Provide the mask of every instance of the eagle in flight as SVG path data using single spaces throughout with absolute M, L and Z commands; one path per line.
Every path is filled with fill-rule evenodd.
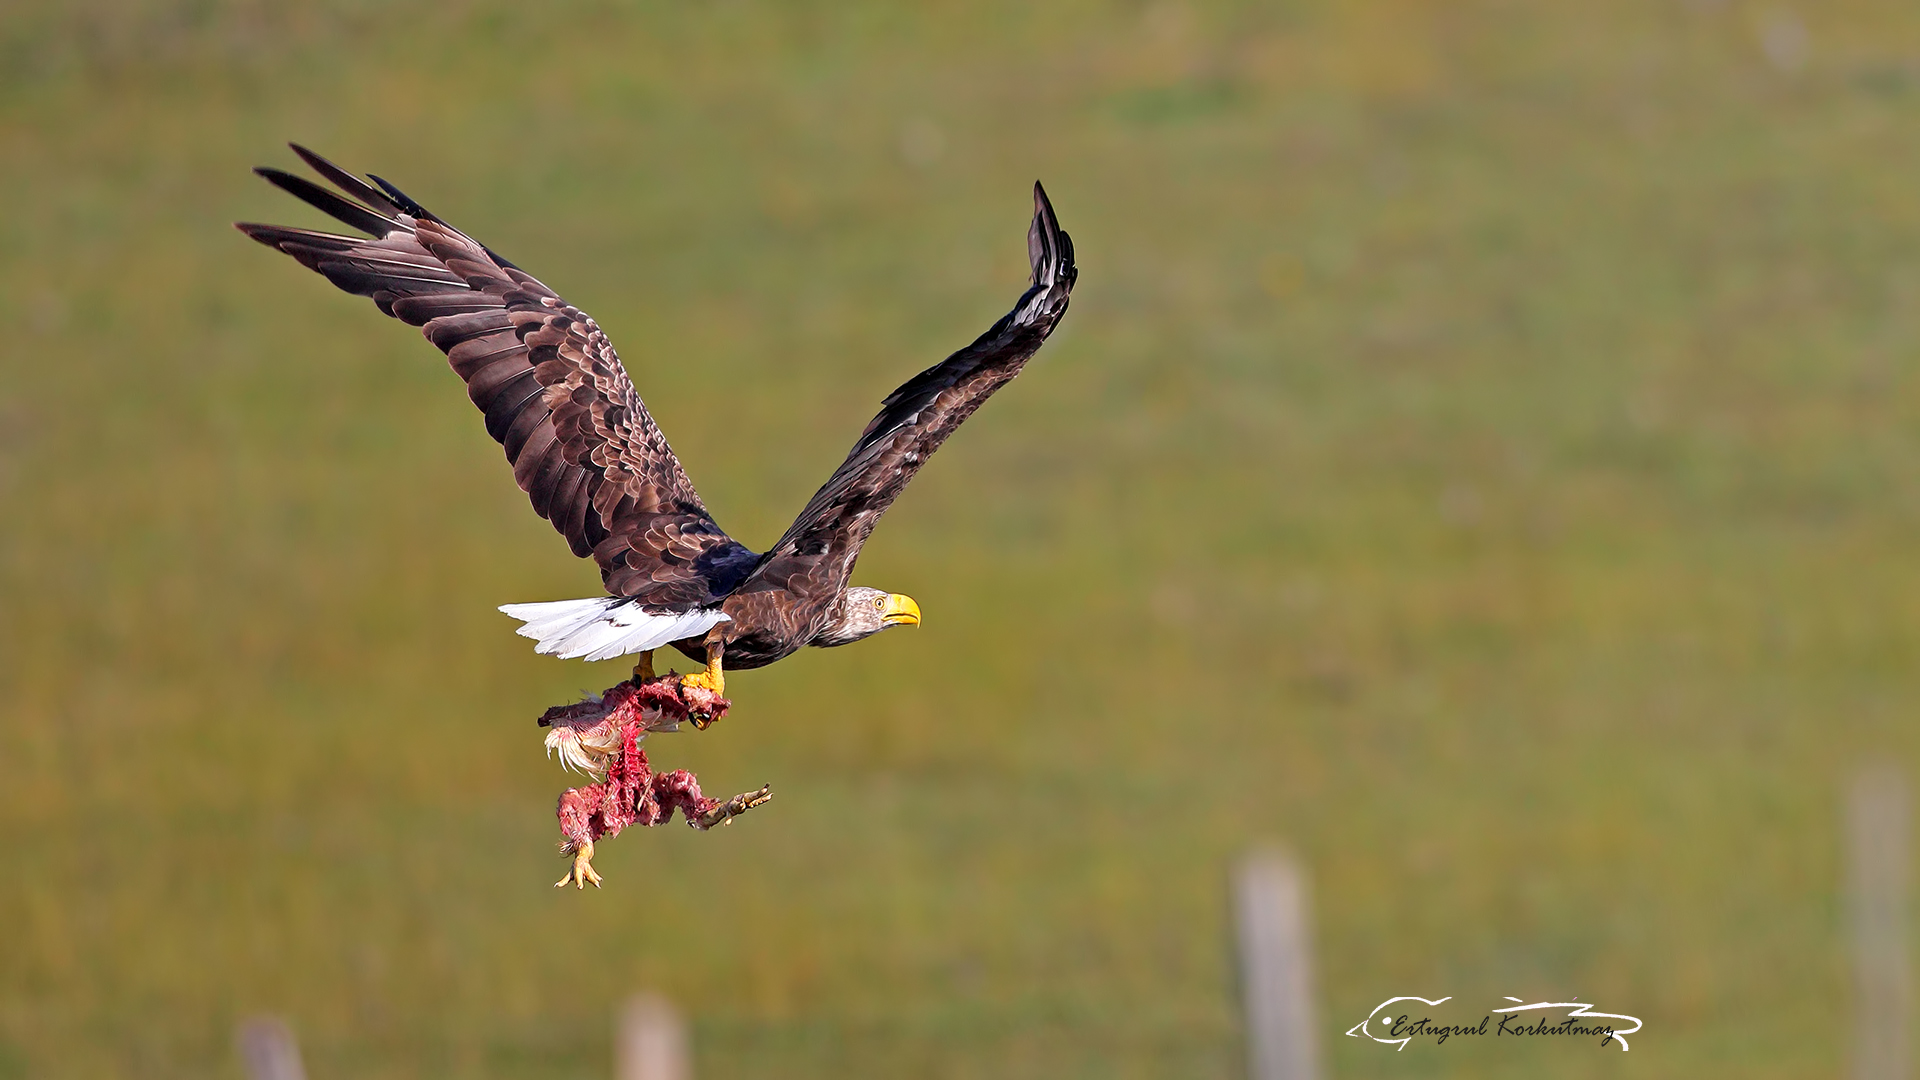
M 638 653 L 637 677 L 652 678 L 651 652 L 669 645 L 707 666 L 684 684 L 721 694 L 724 668 L 751 669 L 773 663 L 805 646 L 836 647 L 921 619 L 918 605 L 905 595 L 848 584 L 859 552 L 875 525 L 931 454 L 1041 347 L 1066 310 L 1077 275 L 1071 241 L 1038 182 L 1028 240 L 1032 280 L 1011 311 L 968 346 L 914 376 L 888 395 L 847 456 L 770 550 L 757 554 L 726 534 L 709 512 L 647 409 L 606 335 L 594 320 L 517 266 L 450 225 L 377 175 L 368 183 L 299 145 L 291 148 L 336 191 L 278 168 L 255 169 L 265 179 L 365 236 L 242 222 L 236 227 L 423 332 L 448 358 L 538 514 L 564 536 L 575 555 L 597 561 L 608 596 L 502 606 L 543 654 L 600 660 Z

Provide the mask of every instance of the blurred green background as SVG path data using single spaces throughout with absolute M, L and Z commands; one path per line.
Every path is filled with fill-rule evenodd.
M 1861 760 L 1919 758 L 1920 516 L 1920 7 L 1891 3 L 1061 3 L 1052 5 L 9 3 L 0 25 L 0 953 L 0 1076 L 239 1076 L 232 1024 L 263 1009 L 293 1021 L 313 1077 L 607 1077 L 614 1004 L 644 986 L 671 993 L 692 1018 L 700 1077 L 1235 1077 L 1243 1071 L 1225 875 L 1249 844 L 1285 843 L 1312 868 L 1323 1039 L 1335 1077 L 1834 1076 L 1851 1022 L 1840 902 L 1839 789 Z M 601 847 L 605 891 L 558 894 L 552 800 L 569 781 L 540 751 L 539 712 L 626 670 L 536 657 L 494 605 L 593 594 L 598 576 L 532 514 L 444 362 L 419 336 L 230 229 L 233 219 L 321 223 L 246 169 L 294 165 L 287 138 L 391 179 L 597 315 L 723 526 L 756 548 L 774 539 L 893 386 L 998 318 L 1024 284 L 1028 184 L 1043 178 L 1079 248 L 1082 279 L 1061 333 L 926 469 L 875 535 L 855 580 L 914 594 L 925 626 L 738 677 L 724 724 L 649 744 L 721 794 L 772 782 L 779 799 L 724 832 L 633 831 Z M 1575 995 L 1647 1021 L 1629 1056 L 1572 1043 L 1383 1047 L 1338 1035 L 1390 995 Z

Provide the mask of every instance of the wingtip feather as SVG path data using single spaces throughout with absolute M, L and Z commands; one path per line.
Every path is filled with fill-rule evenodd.
M 1057 216 L 1041 182 L 1037 179 L 1034 184 L 1034 213 L 1028 236 L 1028 245 L 1032 270 L 1031 285 L 1063 284 L 1069 288 L 1078 279 L 1071 236 L 1059 226 Z M 1047 281 L 1041 280 L 1044 271 Z
M 389 200 L 380 191 L 323 156 L 296 142 L 289 141 L 288 145 L 306 164 L 342 191 L 361 200 L 381 214 L 389 216 L 403 212 L 403 208 Z
M 376 174 L 369 173 L 368 177 L 384 191 L 388 197 L 404 211 L 415 218 L 443 223 L 433 214 L 390 182 Z
M 255 173 L 275 186 L 339 221 L 374 237 L 384 237 L 403 226 L 397 220 L 325 188 L 301 176 L 276 168 L 262 166 L 253 168 Z

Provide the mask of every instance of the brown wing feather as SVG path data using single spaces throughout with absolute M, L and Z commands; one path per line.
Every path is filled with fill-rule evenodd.
M 671 609 L 711 604 L 734 589 L 759 558 L 726 535 L 712 518 L 641 400 L 607 338 L 594 321 L 536 280 L 375 177 L 379 190 L 297 145 L 294 150 L 340 191 L 339 195 L 297 176 L 270 169 L 257 170 L 275 185 L 373 238 L 246 223 L 236 226 L 248 235 L 295 258 L 346 291 L 372 298 L 382 311 L 417 327 L 448 356 L 535 509 L 563 535 L 576 555 L 596 559 L 609 592 Z
M 861 547 L 881 517 L 929 457 L 993 393 L 1017 375 L 1050 334 L 1066 310 L 1077 275 L 1070 235 L 1060 229 L 1045 192 L 1037 182 L 1034 191 L 1035 211 L 1028 237 L 1032 282 L 1013 309 L 973 343 L 911 379 L 890 394 L 849 454 L 743 586 L 741 592 L 778 589 L 820 602 L 843 590 Z

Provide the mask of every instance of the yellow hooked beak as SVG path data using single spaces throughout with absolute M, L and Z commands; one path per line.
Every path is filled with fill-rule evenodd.
M 920 610 L 916 602 L 911 598 L 902 594 L 888 594 L 882 612 L 882 626 L 905 625 L 918 625 L 921 620 Z

